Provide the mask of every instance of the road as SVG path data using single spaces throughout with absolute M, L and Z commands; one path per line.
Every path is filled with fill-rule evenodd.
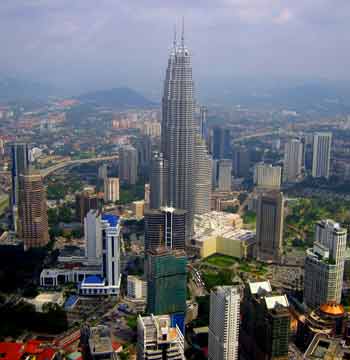
M 70 166 L 75 166 L 87 163 L 94 162 L 106 161 L 118 159 L 118 155 L 112 155 L 114 156 L 98 157 L 85 159 L 71 160 L 59 163 L 50 167 L 45 169 L 41 169 L 40 172 L 41 176 L 44 178 L 57 171 L 63 168 Z

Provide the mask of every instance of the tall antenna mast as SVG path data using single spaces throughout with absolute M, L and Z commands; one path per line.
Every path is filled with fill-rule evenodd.
M 184 47 L 184 32 L 185 24 L 184 26 L 185 21 L 184 20 L 184 15 L 182 18 L 182 27 L 181 42 L 181 46 Z
M 176 24 L 174 24 L 174 39 L 173 43 L 174 49 L 176 48 L 177 44 L 177 33 Z

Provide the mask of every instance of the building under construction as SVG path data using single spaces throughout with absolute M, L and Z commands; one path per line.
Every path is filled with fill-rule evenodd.
M 148 253 L 147 262 L 147 284 L 148 282 L 147 294 L 148 312 L 155 315 L 164 314 L 184 313 L 186 309 L 187 271 L 187 259 L 184 251 L 174 250 L 168 250 L 164 248 L 159 248 Z

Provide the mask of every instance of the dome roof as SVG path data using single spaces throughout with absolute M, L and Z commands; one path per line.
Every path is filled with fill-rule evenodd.
M 325 314 L 330 315 L 337 316 L 344 315 L 345 313 L 345 311 L 343 305 L 340 304 L 328 303 L 320 306 L 320 311 Z

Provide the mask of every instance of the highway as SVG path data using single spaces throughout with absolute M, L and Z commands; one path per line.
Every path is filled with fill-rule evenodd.
M 87 163 L 93 162 L 108 161 L 118 159 L 118 155 L 112 155 L 114 156 L 99 157 L 84 159 L 72 160 L 61 162 L 45 169 L 41 169 L 40 172 L 41 176 L 44 178 L 61 169 L 67 167 L 71 166 L 75 166 Z

